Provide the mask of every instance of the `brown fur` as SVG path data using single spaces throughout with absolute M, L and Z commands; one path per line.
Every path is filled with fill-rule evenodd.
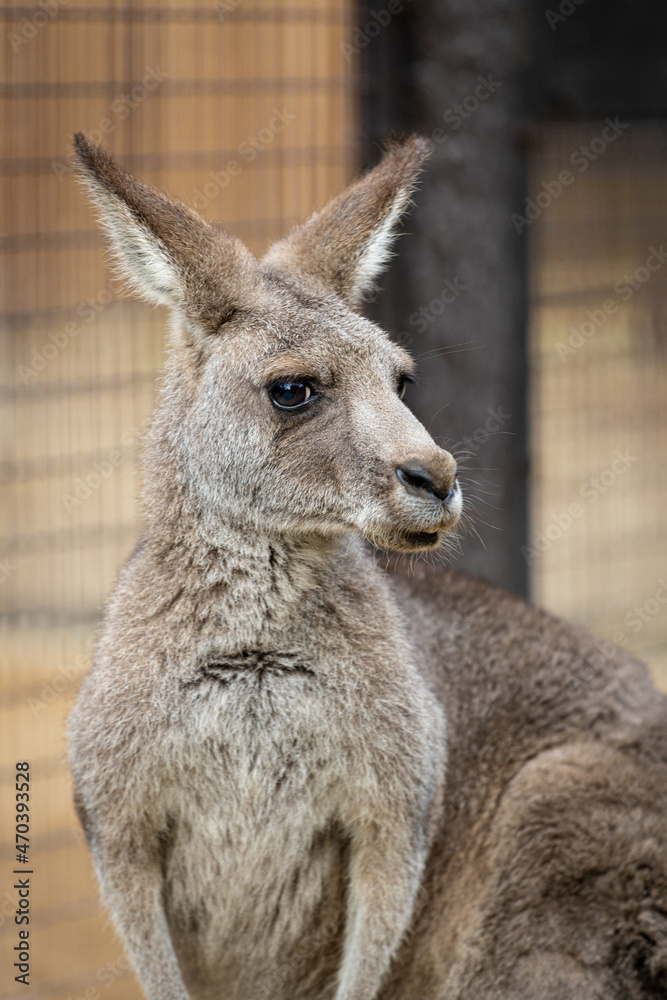
M 587 632 L 567 625 L 486 584 L 449 572 L 436 574 L 423 566 L 395 581 L 439 696 L 447 707 L 449 752 L 442 822 L 425 875 L 422 906 L 396 966 L 401 971 L 382 994 L 383 1000 L 413 996 L 467 1000 L 656 1000 L 667 995 L 667 700 L 655 690 L 644 667 L 620 650 L 606 654 Z
M 386 257 L 390 229 L 408 202 L 426 148 L 419 138 L 390 149 L 380 165 L 256 261 L 237 239 L 214 230 L 183 206 L 130 177 L 104 152 L 80 136 L 75 140 L 82 168 L 124 272 L 146 297 L 172 308 L 171 352 L 145 456 L 145 530 L 109 601 L 95 661 L 70 722 L 75 793 L 105 896 L 149 1000 L 373 1000 L 566 1000 L 658 998 L 667 989 L 667 710 L 641 667 L 620 653 L 604 658 L 589 637 L 486 585 L 451 574 L 384 572 L 361 539 L 402 553 L 434 548 L 457 523 L 461 501 L 452 457 L 437 447 L 395 394 L 412 362 L 355 309 Z M 303 410 L 288 412 L 272 403 L 272 384 L 300 380 L 314 390 Z

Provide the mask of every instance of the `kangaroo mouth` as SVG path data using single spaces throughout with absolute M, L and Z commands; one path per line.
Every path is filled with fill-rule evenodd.
M 439 521 L 424 526 L 423 523 L 416 531 L 414 527 L 403 522 L 401 534 L 404 547 L 412 551 L 427 551 L 438 547 L 444 534 L 455 529 L 460 519 L 460 511 L 458 507 L 454 509 L 443 507 Z
M 359 526 L 362 534 L 376 547 L 382 550 L 408 554 L 433 551 L 440 546 L 443 536 L 454 530 L 460 519 L 460 495 L 457 490 L 457 500 L 451 504 L 417 504 L 413 501 L 407 505 L 403 502 L 399 505 L 395 502 L 388 504 L 381 514 L 367 519 Z
M 416 533 L 412 533 L 406 537 L 406 541 L 410 546 L 413 551 L 418 551 L 429 550 L 438 546 L 440 541 L 441 533 L 439 529 L 434 531 L 424 531 Z
M 378 548 L 388 551 L 392 551 L 405 554 L 432 551 L 438 547 L 440 543 L 443 529 L 439 527 L 431 530 L 411 530 L 405 526 L 380 527 L 376 525 L 373 530 L 363 532 L 370 542 Z

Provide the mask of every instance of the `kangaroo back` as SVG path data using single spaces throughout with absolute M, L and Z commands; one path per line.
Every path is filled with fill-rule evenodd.
M 417 996 L 496 1000 L 657 1000 L 667 994 L 667 697 L 655 689 L 644 666 L 625 654 L 489 585 L 455 573 L 393 563 L 396 593 L 411 622 L 424 671 L 448 712 L 448 761 L 442 820 L 424 878 L 426 889 L 413 933 L 395 966 L 400 973 L 382 995 L 388 1000 L 405 996 L 406 983 Z

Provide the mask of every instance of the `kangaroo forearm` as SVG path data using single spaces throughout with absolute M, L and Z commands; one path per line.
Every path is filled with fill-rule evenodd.
M 351 867 L 345 948 L 335 1000 L 372 1000 L 376 995 L 403 938 L 410 925 L 425 860 L 423 845 L 416 845 L 413 831 L 407 826 L 399 831 L 403 836 L 383 837 L 369 837 L 365 842 L 354 846 Z
M 97 864 L 104 898 L 124 943 L 147 1000 L 189 1000 L 172 945 L 164 912 L 162 907 L 159 874 L 147 863 L 120 868 L 98 860 Z

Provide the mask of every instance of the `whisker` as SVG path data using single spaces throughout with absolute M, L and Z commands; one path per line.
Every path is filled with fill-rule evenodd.
M 443 356 L 453 353 L 462 353 L 466 351 L 478 350 L 482 349 L 487 345 L 476 345 L 474 341 L 469 341 L 458 344 L 441 346 L 415 355 L 415 359 L 418 363 L 423 359 L 430 358 L 438 355 Z

